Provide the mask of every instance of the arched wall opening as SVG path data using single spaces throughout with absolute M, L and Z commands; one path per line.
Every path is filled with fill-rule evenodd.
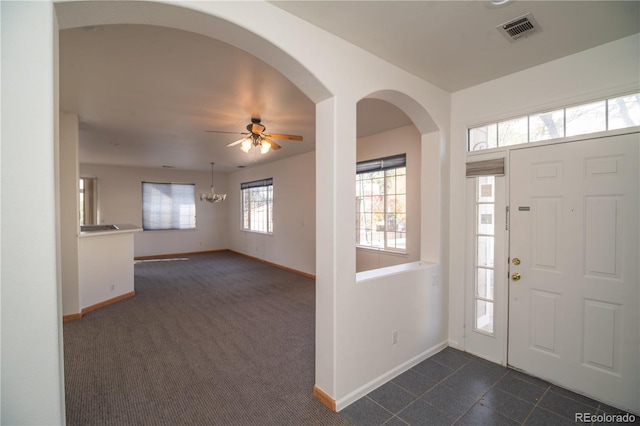
M 394 171 L 382 171 L 359 175 L 356 200 L 356 272 L 364 271 L 423 260 L 438 263 L 439 239 L 433 239 L 439 232 L 439 223 L 434 220 L 440 208 L 439 197 L 440 150 L 438 142 L 439 134 L 437 126 L 428 112 L 409 97 L 394 91 L 381 91 L 360 100 L 357 105 L 357 159 L 358 163 L 405 155 L 405 168 L 397 169 L 398 177 L 389 177 Z M 423 225 L 427 235 L 425 242 L 422 238 Z M 423 216 L 429 218 L 423 224 Z M 423 257 L 422 246 L 424 242 L 425 248 Z
M 167 29 L 165 33 L 152 33 L 155 35 L 164 34 L 169 38 L 179 33 L 188 34 L 194 37 L 180 39 L 192 42 L 197 34 L 202 39 L 218 40 L 224 44 L 234 46 L 238 51 L 246 52 L 258 58 L 254 63 L 262 61 L 271 66 L 271 74 L 281 73 L 284 77 L 280 81 L 287 79 L 301 90 L 295 96 L 302 92 L 312 101 L 305 103 L 304 117 L 312 116 L 304 122 L 309 123 L 311 128 L 313 117 L 313 103 L 321 101 L 329 97 L 329 92 L 323 84 L 303 65 L 289 54 L 264 38 L 245 28 L 232 22 L 231 16 L 235 17 L 238 10 L 226 3 L 207 2 L 203 7 L 207 7 L 207 11 L 198 11 L 166 4 L 149 2 L 143 3 L 129 2 L 61 2 L 56 4 L 57 17 L 60 24 L 59 31 L 75 28 L 78 33 L 101 33 L 106 36 L 108 31 L 104 28 L 114 27 L 119 28 L 143 27 Z M 297 250 L 295 259 L 289 263 L 282 263 L 281 259 L 267 258 L 262 259 L 310 274 L 314 273 L 313 249 L 304 246 L 304 250 Z M 244 245 L 236 242 L 241 238 L 236 238 L 232 241 L 236 246 L 224 246 L 259 258 L 264 253 L 270 254 L 283 252 L 274 247 L 262 247 L 263 240 L 252 239 L 248 242 L 241 241 Z M 308 221 L 304 241 L 300 237 L 296 244 L 300 245 L 304 243 L 308 246 L 312 246 L 314 242 L 312 239 L 314 226 L 313 220 L 307 219 L 314 218 L 313 212 L 308 210 L 314 208 L 313 197 L 313 192 L 310 191 L 309 202 L 305 204 L 306 209 L 304 219 Z M 137 249 L 147 250 L 149 246 L 162 246 L 164 241 L 159 241 L 155 236 L 147 238 L 136 234 L 136 255 L 145 255 L 145 253 L 137 253 Z M 74 182 L 78 176 L 71 176 L 61 190 L 67 192 L 64 198 L 72 200 L 77 196 Z M 120 217 L 128 217 L 122 223 L 137 219 L 137 212 L 135 207 L 138 201 L 136 198 L 133 203 L 129 203 L 130 210 L 120 209 Z M 285 245 L 295 231 L 282 232 L 283 226 L 277 236 L 269 240 L 277 240 L 276 244 Z M 183 249 L 184 244 L 172 252 L 185 252 L 201 250 L 206 248 L 198 248 L 196 240 L 192 238 L 192 242 L 182 241 L 192 245 L 192 249 Z M 61 217 L 74 218 L 76 209 L 69 207 L 67 212 L 67 205 L 63 203 L 60 208 L 64 211 Z M 69 293 L 63 287 L 63 310 L 65 315 L 78 313 L 83 306 L 78 307 L 74 310 L 69 310 L 65 305 L 65 294 Z M 313 184 L 313 155 L 307 157 L 307 169 L 311 171 L 310 184 Z M 72 222 L 68 227 L 70 239 L 75 239 L 77 224 Z M 64 170 L 77 168 L 77 165 L 70 161 L 59 167 Z M 118 198 L 121 194 L 112 185 L 110 193 L 111 199 Z M 163 44 L 158 37 L 152 39 L 168 49 L 171 45 L 165 38 Z M 289 89 L 280 84 L 273 84 L 279 89 L 285 91 Z M 149 76 L 152 76 L 156 68 L 147 70 Z M 127 32 L 123 38 L 132 37 L 133 32 Z M 168 81 L 166 85 L 159 84 L 159 90 L 169 85 Z M 240 217 L 240 213 L 232 215 L 234 220 Z M 78 138 L 77 123 L 76 121 L 75 138 Z M 78 158 L 78 149 L 76 145 L 74 155 Z M 243 84 L 242 88 L 248 91 L 252 89 L 246 89 L 247 84 Z M 199 216 L 204 219 L 208 217 L 203 214 Z M 221 16 L 213 16 L 217 11 Z M 62 126 L 63 131 L 70 126 Z M 248 109 L 246 120 L 250 117 Z M 73 304 L 77 305 L 79 301 L 75 300 Z M 118 210 L 111 206 L 111 211 Z M 68 259 L 75 256 L 64 256 Z M 199 52 L 204 56 L 207 52 Z M 174 105 L 176 109 L 182 105 Z M 286 183 L 296 179 L 288 179 Z M 173 72 L 166 75 L 174 76 Z M 97 30 L 89 31 L 92 27 Z M 280 189 L 285 190 L 283 184 Z M 234 229 L 240 229 L 239 225 Z M 304 110 L 300 108 L 297 112 Z M 239 204 L 235 203 L 234 208 Z M 310 104 L 311 108 L 306 107 Z
M 114 24 L 142 24 L 173 28 L 193 32 L 219 40 L 248 52 L 275 68 L 301 89 L 313 102 L 317 103 L 331 96 L 329 91 L 305 66 L 279 47 L 246 28 L 236 18 L 238 5 L 234 5 L 230 2 L 204 2 L 190 6 L 153 2 L 92 2 L 58 1 L 55 6 L 59 29 Z
M 264 38 L 234 23 L 229 19 L 170 5 L 147 2 L 106 2 L 102 3 L 80 2 L 61 2 L 56 5 L 60 29 L 115 24 L 144 24 L 190 31 L 225 42 L 254 55 L 284 75 L 296 85 L 315 103 L 328 99 L 331 95 L 327 88 L 302 64 L 293 58 L 287 53 Z M 219 4 L 223 11 L 234 6 L 225 3 L 207 2 L 208 8 L 213 3 Z

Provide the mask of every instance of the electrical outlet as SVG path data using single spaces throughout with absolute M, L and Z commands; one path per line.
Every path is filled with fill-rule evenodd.
M 432 286 L 435 286 L 433 287 L 440 285 L 440 275 L 436 273 L 435 272 L 432 276 Z
M 392 333 L 391 344 L 394 345 L 398 343 L 398 332 L 397 330 L 393 330 Z

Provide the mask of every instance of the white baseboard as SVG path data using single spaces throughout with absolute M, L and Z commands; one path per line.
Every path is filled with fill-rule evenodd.
M 340 411 L 382 385 L 413 367 L 426 359 L 439 352 L 448 346 L 448 341 L 443 341 L 438 344 L 430 348 L 418 355 L 403 363 L 382 375 L 379 376 L 340 399 L 335 401 L 336 411 Z

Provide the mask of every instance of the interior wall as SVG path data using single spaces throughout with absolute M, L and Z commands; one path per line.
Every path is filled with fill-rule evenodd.
M 407 157 L 407 253 L 398 253 L 366 248 L 356 248 L 356 272 L 358 272 L 400 264 L 420 260 L 421 246 L 421 217 L 420 213 L 421 203 L 421 136 L 414 125 L 410 125 L 362 138 L 357 139 L 357 162 L 399 154 L 406 153 Z
M 54 5 L 47 2 L 0 2 L 0 49 L 2 53 L 0 128 L 1 135 L 0 246 L 0 283 L 1 287 L 0 312 L 1 339 L 0 354 L 0 424 L 65 424 L 61 335 L 61 306 L 59 300 L 57 244 L 55 151 L 57 142 L 57 116 L 55 83 L 57 50 Z
M 60 201 L 60 226 L 62 299 L 63 315 L 75 314 L 80 312 L 79 290 L 79 243 L 78 239 L 79 225 L 79 191 L 78 186 L 79 178 L 78 171 L 79 167 L 78 158 L 78 118 L 76 114 L 60 113 L 60 121 L 59 189 Z
M 229 248 L 235 251 L 315 276 L 315 234 L 316 214 L 315 191 L 315 152 L 310 152 L 271 163 L 260 165 L 260 156 L 256 166 L 238 171 L 228 175 L 228 197 L 226 201 L 229 211 L 228 218 Z M 273 177 L 273 234 L 256 233 L 241 230 L 241 210 L 240 183 Z
M 199 201 L 199 193 L 210 193 L 211 173 L 168 169 L 139 168 L 88 164 L 80 164 L 80 177 L 95 177 L 98 181 L 98 206 L 100 223 L 107 224 L 127 223 L 142 227 L 142 181 L 155 182 L 196 183 L 196 229 L 184 230 L 164 230 L 139 232 L 134 234 L 134 256 L 148 256 L 217 250 L 229 248 L 227 227 L 228 215 L 228 202 L 212 203 Z M 213 180 L 217 193 L 226 193 L 228 188 L 226 175 L 214 173 Z
M 444 204 L 443 199 L 445 192 L 442 188 L 448 181 L 446 177 L 446 166 L 443 162 L 447 149 L 448 141 L 440 130 L 421 135 L 421 174 L 420 178 L 421 198 L 420 214 L 421 220 L 421 229 L 420 260 L 438 264 L 442 266 L 446 264 L 447 258 L 444 254 L 448 240 L 442 236 L 446 229 L 445 220 L 448 215 L 443 215 Z
M 451 188 L 449 192 L 450 247 L 449 252 L 450 259 L 457 259 L 460 253 L 466 253 L 465 190 L 466 130 L 471 126 L 583 102 L 629 92 L 640 90 L 640 34 L 622 39 L 458 92 L 452 94 L 452 109 L 450 173 Z M 464 310 L 465 268 L 460 267 L 459 262 L 452 262 L 448 272 L 450 285 L 449 306 L 449 344 L 464 349 Z

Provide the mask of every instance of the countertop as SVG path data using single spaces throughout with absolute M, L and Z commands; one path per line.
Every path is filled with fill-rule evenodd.
M 86 225 L 81 227 L 80 237 L 89 237 L 107 235 L 120 234 L 125 233 L 138 232 L 143 231 L 141 227 L 131 224 L 102 224 L 98 225 Z

